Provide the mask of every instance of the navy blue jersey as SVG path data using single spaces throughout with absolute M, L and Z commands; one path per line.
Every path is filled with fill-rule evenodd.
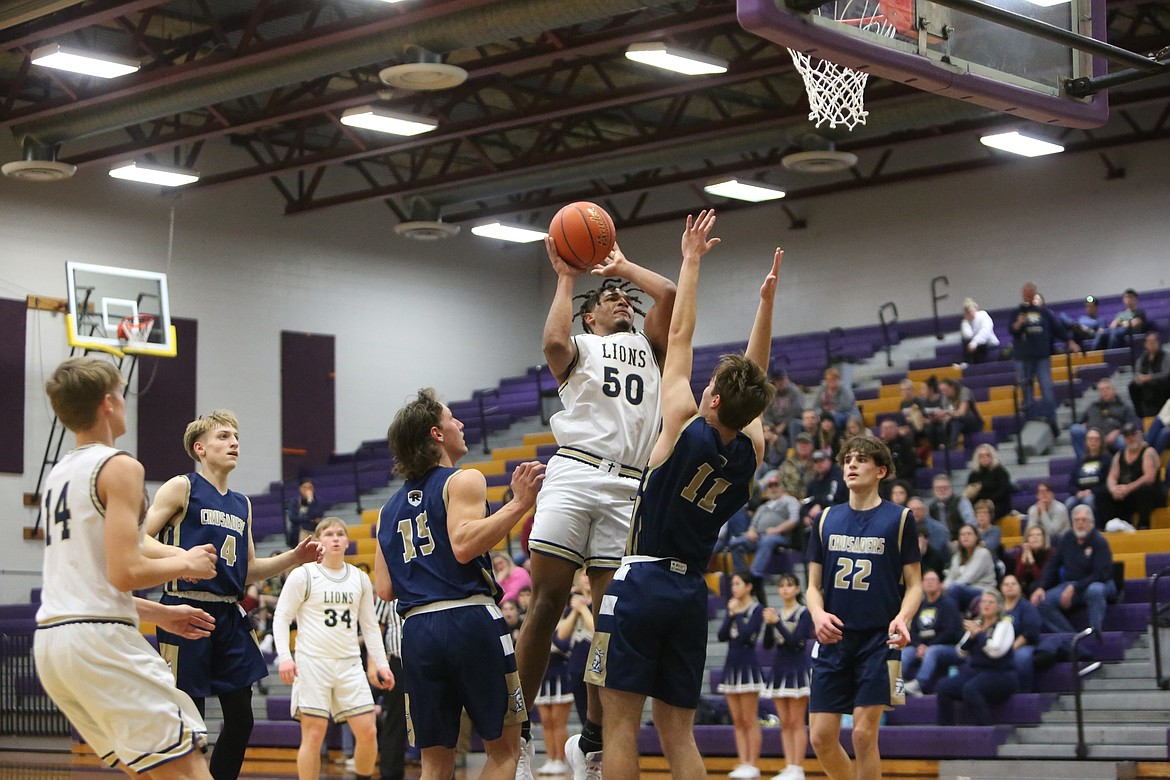
M 914 517 L 910 511 L 884 499 L 875 508 L 859 511 L 846 504 L 833 505 L 822 514 L 808 543 L 808 560 L 822 565 L 822 588 L 825 610 L 841 619 L 847 630 L 884 630 L 900 610 L 904 592 L 903 565 L 921 561 Z
M 697 414 L 682 429 L 672 451 L 665 461 L 645 474 L 635 504 L 626 554 L 675 558 L 703 572 L 710 558 L 721 527 L 749 499 L 749 485 L 757 466 L 756 453 L 751 439 L 740 431 L 729 444 L 723 444 L 716 429 Z
M 166 584 L 166 592 L 180 594 L 184 591 L 200 591 L 238 598 L 242 597 L 246 589 L 249 558 L 249 541 L 248 522 L 250 515 L 250 502 L 244 494 L 230 490 L 224 495 L 198 472 L 185 475 L 189 485 L 187 508 L 182 517 L 163 530 L 163 542 L 186 550 L 205 544 L 212 544 L 217 552 L 216 575 L 213 579 L 192 582 L 173 580 Z
M 503 591 L 494 579 L 489 556 L 485 554 L 465 564 L 459 563 L 452 550 L 447 525 L 447 488 L 449 481 L 460 469 L 448 467 L 434 467 L 419 480 L 409 480 L 381 509 L 378 528 L 378 542 L 388 567 L 400 615 L 411 609 L 437 601 L 460 600 L 476 595 L 490 596 L 499 602 Z

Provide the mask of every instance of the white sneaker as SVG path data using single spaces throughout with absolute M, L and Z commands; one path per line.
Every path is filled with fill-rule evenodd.
M 914 697 L 919 697 L 925 695 L 921 689 L 919 681 L 913 678 L 912 680 L 905 682 L 903 688 L 906 695 Z M 802 775 L 804 771 L 801 769 Z
M 758 768 L 749 764 L 741 764 L 732 770 L 728 777 L 732 780 L 757 780 L 760 776 L 760 772 Z
M 344 766 L 347 771 L 351 772 L 355 772 L 356 770 L 355 760 L 353 758 L 349 758 L 345 760 Z
M 537 774 L 542 776 L 551 775 L 560 775 L 567 774 L 569 770 L 568 765 L 564 762 L 557 760 L 548 760 L 537 770 Z
M 573 776 L 573 780 L 602 780 L 602 752 L 598 751 L 586 754 L 582 752 L 579 743 L 581 738 L 579 734 L 570 737 L 566 740 L 565 747 L 566 759 Z
M 805 772 L 801 766 L 789 765 L 784 772 L 791 772 L 786 776 L 785 780 L 805 780 Z
M 531 741 L 521 738 L 520 752 L 515 774 L 515 780 L 534 780 L 533 770 L 532 768 L 534 761 L 534 748 Z

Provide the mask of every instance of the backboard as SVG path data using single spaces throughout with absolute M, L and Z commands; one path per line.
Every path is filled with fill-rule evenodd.
M 74 347 L 103 351 L 119 357 L 126 354 L 172 357 L 176 354 L 176 339 L 170 316 L 168 291 L 166 274 L 154 272 L 67 261 L 68 314 L 66 320 L 68 343 Z M 152 316 L 156 322 L 143 343 L 129 343 L 119 337 L 119 327 L 124 317 Z
M 815 0 L 737 0 L 738 18 L 743 27 L 754 34 L 813 56 L 904 84 L 1041 122 L 1071 127 L 1097 127 L 1108 119 L 1108 101 L 1104 92 L 1079 99 L 1066 89 L 1068 80 L 1105 74 L 1107 70 L 1105 60 L 1034 34 L 948 7 L 956 2 L 920 0 L 840 0 L 815 7 Z M 1072 33 L 1103 42 L 1106 35 L 1105 0 L 983 0 L 983 4 L 1045 23 L 1058 32 Z M 888 37 L 866 31 L 858 21 L 877 13 L 890 20 L 896 30 Z M 806 12 L 793 7 L 812 8 Z

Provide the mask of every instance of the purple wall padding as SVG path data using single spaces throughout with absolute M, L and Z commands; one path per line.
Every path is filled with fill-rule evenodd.
M 171 317 L 177 336 L 177 355 L 172 358 L 141 357 L 135 370 L 138 413 L 138 440 L 137 457 L 143 463 L 147 481 L 162 481 L 194 470 L 194 463 L 183 450 L 182 437 L 187 425 L 196 417 L 197 339 L 197 320 Z
M 0 331 L 4 336 L 0 341 L 0 408 L 16 411 L 7 416 L 4 425 L 0 426 L 0 472 L 24 474 L 24 431 L 27 306 L 24 300 L 0 299 Z
M 330 335 L 283 331 L 281 337 L 282 476 L 286 479 L 295 478 L 302 467 L 327 463 L 335 448 L 335 337 Z

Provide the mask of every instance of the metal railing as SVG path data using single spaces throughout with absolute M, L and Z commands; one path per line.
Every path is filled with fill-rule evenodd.
M 488 388 L 490 389 L 477 390 L 473 392 L 473 397 L 477 402 L 480 427 L 482 438 L 482 450 L 483 454 L 488 455 L 492 452 L 489 443 L 489 437 L 486 419 L 486 411 L 484 399 L 488 397 L 499 397 L 499 390 L 495 388 Z
M 888 301 L 879 307 L 878 313 L 879 321 L 882 329 L 883 339 L 885 346 L 887 367 L 893 367 L 892 354 L 892 339 L 890 333 L 890 327 L 897 324 L 898 320 L 898 311 L 896 305 L 893 301 Z M 892 319 L 887 321 L 886 316 L 886 310 L 892 311 Z
M 1154 661 L 1155 683 L 1162 690 L 1170 690 L 1170 678 L 1163 677 L 1160 635 L 1160 628 L 1164 626 L 1170 626 L 1170 603 L 1163 604 L 1158 601 L 1159 585 L 1162 579 L 1170 574 L 1170 568 L 1164 569 L 1153 576 L 1150 581 L 1150 603 L 1151 607 L 1150 620 L 1150 627 L 1152 638 Z
M 1078 633 L 1073 639 L 1071 645 L 1071 655 L 1073 675 L 1075 708 L 1077 732 L 1077 741 L 1075 752 L 1077 759 L 1085 759 L 1089 753 L 1084 736 L 1084 719 L 1082 701 L 1082 675 L 1090 672 L 1101 666 L 1099 661 L 1092 662 L 1083 671 L 1080 666 L 1080 660 L 1079 645 L 1080 641 L 1095 633 L 1095 629 L 1089 627 Z
M 947 299 L 950 295 L 945 292 L 940 294 L 938 291 L 938 286 L 940 282 L 949 289 L 949 280 L 946 276 L 940 275 L 931 279 L 931 286 L 932 306 L 936 337 L 939 340 L 943 340 L 945 336 L 942 330 L 938 307 L 939 301 Z
M 0 634 L 0 736 L 68 736 L 71 732 L 69 722 L 43 690 L 36 675 L 35 663 L 32 652 L 33 633 Z

